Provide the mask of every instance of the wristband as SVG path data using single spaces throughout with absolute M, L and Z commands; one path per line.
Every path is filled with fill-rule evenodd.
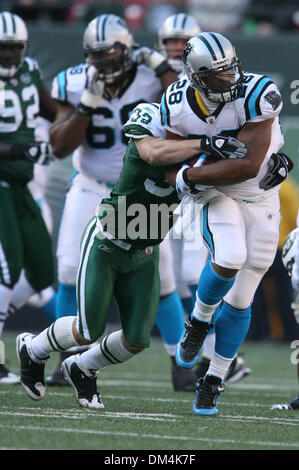
M 187 174 L 187 170 L 191 168 L 190 167 L 186 167 L 183 171 L 182 173 L 182 177 L 187 186 L 191 189 L 189 190 L 193 190 L 195 186 L 188 178 Z
M 160 76 L 165 74 L 165 73 L 170 71 L 174 72 L 172 68 L 170 67 L 169 63 L 165 60 L 155 69 L 155 73 L 157 77 L 161 77 Z
M 79 114 L 85 116 L 89 116 L 89 117 L 93 114 L 94 110 L 94 108 L 89 107 L 85 105 L 80 102 L 75 111 L 76 114 Z

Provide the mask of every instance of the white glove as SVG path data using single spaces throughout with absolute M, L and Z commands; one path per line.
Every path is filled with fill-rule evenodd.
M 297 294 L 295 296 L 294 302 L 292 302 L 291 307 L 292 309 L 297 323 L 299 324 L 299 292 L 297 292 Z
M 51 161 L 55 159 L 52 152 L 52 146 L 47 142 L 31 142 L 33 143 L 21 144 L 14 144 L 11 148 L 11 155 L 13 160 L 18 159 L 25 159 L 29 160 L 34 163 L 42 165 L 49 165 Z
M 133 51 L 133 55 L 132 58 L 135 63 L 140 64 L 142 63 L 151 68 L 155 71 L 162 63 L 166 61 L 165 57 L 160 53 L 157 51 L 146 46 L 143 46 Z
M 87 87 L 84 91 L 81 97 L 81 104 L 89 108 L 96 109 L 99 105 L 103 94 L 104 88 L 104 82 L 98 79 L 98 72 L 95 66 L 91 65 L 88 69 L 87 75 L 88 81 Z
M 176 190 L 180 199 L 182 199 L 185 194 L 190 194 L 191 190 L 190 186 L 187 184 L 183 177 L 183 174 L 186 169 L 190 168 L 188 165 L 184 164 L 183 164 L 181 168 L 178 172 L 176 176 Z

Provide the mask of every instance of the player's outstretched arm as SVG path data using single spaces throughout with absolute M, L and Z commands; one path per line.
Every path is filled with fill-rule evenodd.
M 173 133 L 167 132 L 167 140 L 161 138 L 147 137 L 139 140 L 135 139 L 135 143 L 138 149 L 140 156 L 151 165 L 156 166 L 166 166 L 181 162 L 199 154 L 199 153 L 204 152 L 221 159 L 234 158 L 238 157 L 243 158 L 247 152 L 246 146 L 242 143 L 233 138 L 222 136 L 207 137 L 203 139 L 186 139 Z
M 201 139 L 197 139 L 187 140 L 182 138 L 178 140 L 168 140 L 156 137 L 147 137 L 134 140 L 140 156 L 144 160 L 152 166 L 166 166 L 181 162 L 198 154 L 200 150 Z

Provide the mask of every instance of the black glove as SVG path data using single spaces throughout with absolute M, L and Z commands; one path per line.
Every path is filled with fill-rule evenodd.
M 34 163 L 42 165 L 48 165 L 54 158 L 52 152 L 52 148 L 50 144 L 46 142 L 32 142 L 34 143 L 22 144 L 16 144 L 12 145 L 11 150 L 11 158 L 14 160 L 20 159 L 24 160 L 29 160 Z
M 220 159 L 235 158 L 242 158 L 246 156 L 247 150 L 244 144 L 234 138 L 220 135 L 215 136 L 202 138 L 201 143 L 201 150 Z
M 280 184 L 287 178 L 288 174 L 293 168 L 294 165 L 291 159 L 286 154 L 282 153 L 272 154 L 269 160 L 268 165 L 268 171 L 264 178 L 260 181 L 259 186 L 261 189 L 268 190 Z

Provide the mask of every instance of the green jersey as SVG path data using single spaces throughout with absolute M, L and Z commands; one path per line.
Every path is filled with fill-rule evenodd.
M 97 209 L 99 231 L 105 234 L 107 238 L 120 240 L 129 246 L 133 245 L 135 248 L 139 249 L 158 244 L 163 240 L 173 223 L 173 213 L 179 202 L 176 190 L 166 181 L 163 167 L 151 166 L 140 157 L 134 141 L 130 139 L 125 156 L 122 170 L 118 182 L 111 191 L 110 198 L 105 198 Z M 157 105 L 144 103 L 135 108 L 131 117 L 124 127 L 125 134 L 130 137 L 139 138 L 151 135 L 164 138 L 164 132 L 160 125 L 159 116 L 159 109 Z
M 34 134 L 36 123 L 36 119 L 40 111 L 39 94 L 42 82 L 41 73 L 37 62 L 33 59 L 27 57 L 23 65 L 14 77 L 0 80 L 0 142 L 11 144 L 35 142 Z M 33 164 L 29 161 L 18 160 L 18 161 L 0 163 L 0 179 L 12 182 L 16 180 L 25 184 L 33 178 Z

